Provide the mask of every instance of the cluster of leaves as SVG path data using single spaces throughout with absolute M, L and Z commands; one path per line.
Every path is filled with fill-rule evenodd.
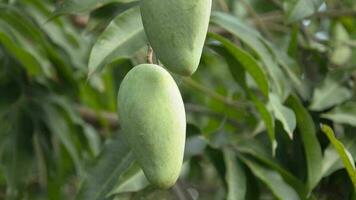
M 356 59 L 356 35 L 355 2 L 351 0 L 264 0 L 214 0 L 210 29 L 199 69 L 192 78 L 175 77 L 183 96 L 186 106 L 188 124 L 184 168 L 180 179 L 170 191 L 160 191 L 150 187 L 140 168 L 135 162 L 129 148 L 121 137 L 116 116 L 116 95 L 121 80 L 134 65 L 145 62 L 147 51 L 147 41 L 144 32 L 137 0 L 65 0 L 55 7 L 55 3 L 50 0 L 0 0 L 0 199 L 64 199 L 68 198 L 87 199 L 253 199 L 353 199 L 356 195 L 356 175 L 354 161 L 356 154 L 356 138 L 354 134 L 356 123 L 355 81 Z

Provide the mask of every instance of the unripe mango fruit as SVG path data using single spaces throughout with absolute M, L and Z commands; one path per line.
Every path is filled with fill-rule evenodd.
M 152 47 L 158 58 L 167 69 L 175 73 L 186 76 L 192 75 L 198 67 L 200 60 L 207 32 L 208 28 L 212 2 L 211 0 L 141 0 L 140 5 L 141 14 L 145 32 Z
M 118 96 L 118 111 L 122 132 L 147 178 L 152 184 L 160 188 L 165 189 L 174 185 L 180 173 L 183 160 L 185 142 L 186 124 L 186 119 L 184 106 L 182 98 L 178 88 L 174 80 L 167 70 L 159 66 L 151 64 L 143 64 L 133 68 L 126 76 L 121 83 Z

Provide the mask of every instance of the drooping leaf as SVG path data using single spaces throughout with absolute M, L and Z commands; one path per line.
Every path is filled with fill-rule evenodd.
M 239 48 L 231 42 L 223 37 L 216 34 L 210 33 L 209 32 L 208 36 L 217 40 L 222 43 L 222 44 L 234 57 L 244 68 L 251 76 L 255 81 L 264 95 L 268 96 L 269 91 L 269 87 L 268 80 L 263 70 L 259 65 L 255 59 L 253 57 L 243 50 Z
M 326 113 L 321 115 L 322 117 L 333 121 L 337 123 L 346 124 L 353 126 L 356 126 L 356 102 L 348 102 L 346 103 L 336 107 L 330 111 Z
M 137 163 L 136 162 L 130 166 L 127 170 L 120 178 L 117 185 L 108 195 L 114 195 L 123 193 L 136 192 L 137 192 L 144 189 L 145 188 L 150 184 L 145 176 L 143 171 Z
M 228 31 L 238 38 L 256 52 L 259 57 L 263 63 L 271 81 L 271 89 L 275 91 L 277 94 L 283 98 L 288 95 L 288 90 L 285 78 L 282 71 L 279 67 L 277 62 L 273 58 L 269 50 L 263 41 L 265 40 L 259 33 L 258 31 L 247 25 L 240 19 L 234 16 L 225 13 L 217 12 L 213 12 L 211 16 L 211 22 L 220 26 Z
M 74 141 L 73 132 L 71 132 L 69 125 L 63 115 L 57 110 L 55 106 L 53 106 L 50 104 L 44 104 L 43 106 L 44 112 L 44 116 L 42 116 L 42 119 L 50 130 L 54 134 L 58 137 L 60 141 L 64 146 L 70 155 L 74 163 L 78 173 L 82 174 L 83 170 L 83 166 L 79 155 L 78 150 Z
M 219 45 L 211 44 L 210 46 L 218 53 L 223 57 L 224 57 L 227 63 L 233 77 L 238 84 L 244 89 L 247 94 L 247 96 L 251 99 L 264 122 L 265 125 L 272 145 L 272 153 L 274 154 L 277 147 L 276 138 L 275 140 L 274 124 L 274 120 L 272 115 L 268 110 L 264 103 L 258 99 L 254 93 L 250 91 L 250 90 L 247 85 L 245 68 L 251 68 L 251 66 L 244 67 L 237 57 L 232 55 L 225 47 Z M 256 70 L 259 71 L 264 72 L 261 70 Z
M 339 70 L 328 74 L 324 81 L 315 89 L 311 102 L 310 109 L 316 111 L 321 111 L 326 109 L 344 102 L 352 96 L 352 91 L 342 85 L 349 77 L 352 69 L 341 69 Z
M 126 3 L 137 1 L 138 0 L 88 0 L 84 1 L 80 0 L 66 0 L 59 4 L 58 6 L 52 15 L 52 16 L 56 16 L 66 14 L 72 14 L 83 13 L 94 9 L 99 6 L 109 3 L 113 2 Z
M 345 147 L 335 136 L 333 131 L 329 126 L 325 125 L 321 125 L 321 128 L 322 130 L 326 135 L 338 153 L 342 161 L 351 180 L 355 190 L 356 190 L 356 178 L 355 163 L 352 157 L 348 151 Z
M 227 190 L 227 195 L 226 199 L 229 200 L 243 200 L 245 199 L 246 191 L 246 177 L 241 165 L 241 163 L 237 161 L 236 157 L 235 152 L 230 149 L 224 149 L 223 151 L 226 170 L 225 181 L 226 179 L 228 189 Z
M 89 75 L 94 73 L 110 62 L 115 58 L 119 58 L 132 57 L 135 52 L 141 48 L 146 44 L 146 39 L 142 24 L 140 12 L 138 6 L 123 13 L 115 18 L 101 35 L 98 39 L 94 45 L 90 54 L 89 63 Z
M 297 21 L 309 16 L 315 13 L 323 2 L 323 0 L 291 0 L 289 1 L 285 1 L 285 4 L 284 9 L 286 13 L 287 17 L 287 22 L 289 22 L 289 23 Z
M 308 189 L 304 183 L 279 164 L 278 161 L 269 154 L 268 153 L 268 149 L 264 148 L 262 144 L 256 140 L 247 139 L 243 139 L 236 144 L 236 149 L 237 151 L 246 155 L 251 156 L 270 168 L 273 169 L 279 173 L 287 183 L 295 189 L 298 193 L 301 199 L 307 199 L 307 196 L 309 196 L 309 192 Z
M 242 157 L 243 162 L 249 167 L 253 174 L 263 182 L 271 191 L 276 197 L 278 199 L 298 200 L 300 199 L 298 195 L 295 190 L 284 181 L 282 177 L 278 172 L 263 166 L 245 157 Z
M 344 168 L 345 168 L 341 159 L 337 152 L 332 144 L 331 144 L 325 149 L 322 164 L 322 173 L 323 177 L 327 177 L 328 176 L 337 170 Z M 344 145 L 345 147 L 350 153 L 354 160 L 356 160 L 356 139 L 354 138 L 344 137 L 339 139 Z
M 312 118 L 308 112 L 304 107 L 297 96 L 291 95 L 286 102 L 289 107 L 292 108 L 296 116 L 298 132 L 300 133 L 305 151 L 305 154 L 307 162 L 308 185 L 310 192 L 318 184 L 322 176 L 322 153 L 320 145 L 316 135 L 316 130 L 315 125 Z
M 293 138 L 293 133 L 296 127 L 296 117 L 294 112 L 290 109 L 283 105 L 277 96 L 271 93 L 270 96 L 270 105 L 275 117 L 282 123 L 284 129 L 287 133 L 292 140 Z
M 93 165 L 88 169 L 87 175 L 82 184 L 79 192 L 76 199 L 81 200 L 99 200 L 110 199 L 106 196 L 113 190 L 120 177 L 128 168 L 134 160 L 133 155 L 131 151 L 121 135 L 120 135 L 114 139 L 109 141 L 105 146 Z

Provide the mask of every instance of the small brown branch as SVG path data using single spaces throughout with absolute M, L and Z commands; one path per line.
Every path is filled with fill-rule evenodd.
M 153 51 L 152 47 L 148 44 L 147 57 L 147 61 L 149 64 L 153 64 Z
M 311 16 L 312 17 L 325 18 L 329 18 L 346 17 L 356 17 L 356 11 L 352 10 L 337 10 L 333 9 L 335 10 L 328 10 L 320 12 L 318 12 Z
M 120 126 L 118 117 L 116 113 L 100 111 L 95 111 L 87 107 L 81 106 L 77 106 L 77 110 L 84 121 L 92 125 L 97 128 L 101 128 L 103 123 L 102 121 L 106 121 L 111 129 L 114 130 L 118 129 Z M 189 103 L 184 105 L 187 112 L 199 114 L 205 116 L 207 116 L 216 119 L 223 119 L 225 118 L 227 122 L 228 123 L 235 127 L 240 127 L 240 124 L 235 119 L 227 117 L 224 115 L 217 112 L 215 112 L 206 107 L 194 104 Z
M 95 127 L 101 127 L 102 125 L 102 120 L 107 121 L 108 125 L 109 125 L 110 129 L 115 130 L 119 128 L 119 123 L 118 118 L 116 113 L 100 111 L 95 111 L 89 108 L 82 106 L 77 106 L 77 110 L 83 119 L 85 121 L 90 124 L 91 124 Z

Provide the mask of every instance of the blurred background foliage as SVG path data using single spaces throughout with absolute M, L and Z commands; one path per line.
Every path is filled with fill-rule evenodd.
M 136 0 L 0 0 L 0 199 L 99 199 L 217 199 L 239 200 L 270 199 L 292 200 L 303 199 L 338 200 L 355 198 L 356 178 L 354 160 L 356 156 L 356 113 L 355 88 L 356 74 L 356 2 L 351 0 L 214 0 L 210 28 L 199 69 L 191 78 L 174 76 L 179 86 L 185 102 L 188 125 L 184 167 L 180 179 L 172 189 L 163 191 L 150 187 L 120 134 L 120 121 L 116 115 L 116 95 L 122 79 L 133 66 L 146 61 L 147 45 Z

